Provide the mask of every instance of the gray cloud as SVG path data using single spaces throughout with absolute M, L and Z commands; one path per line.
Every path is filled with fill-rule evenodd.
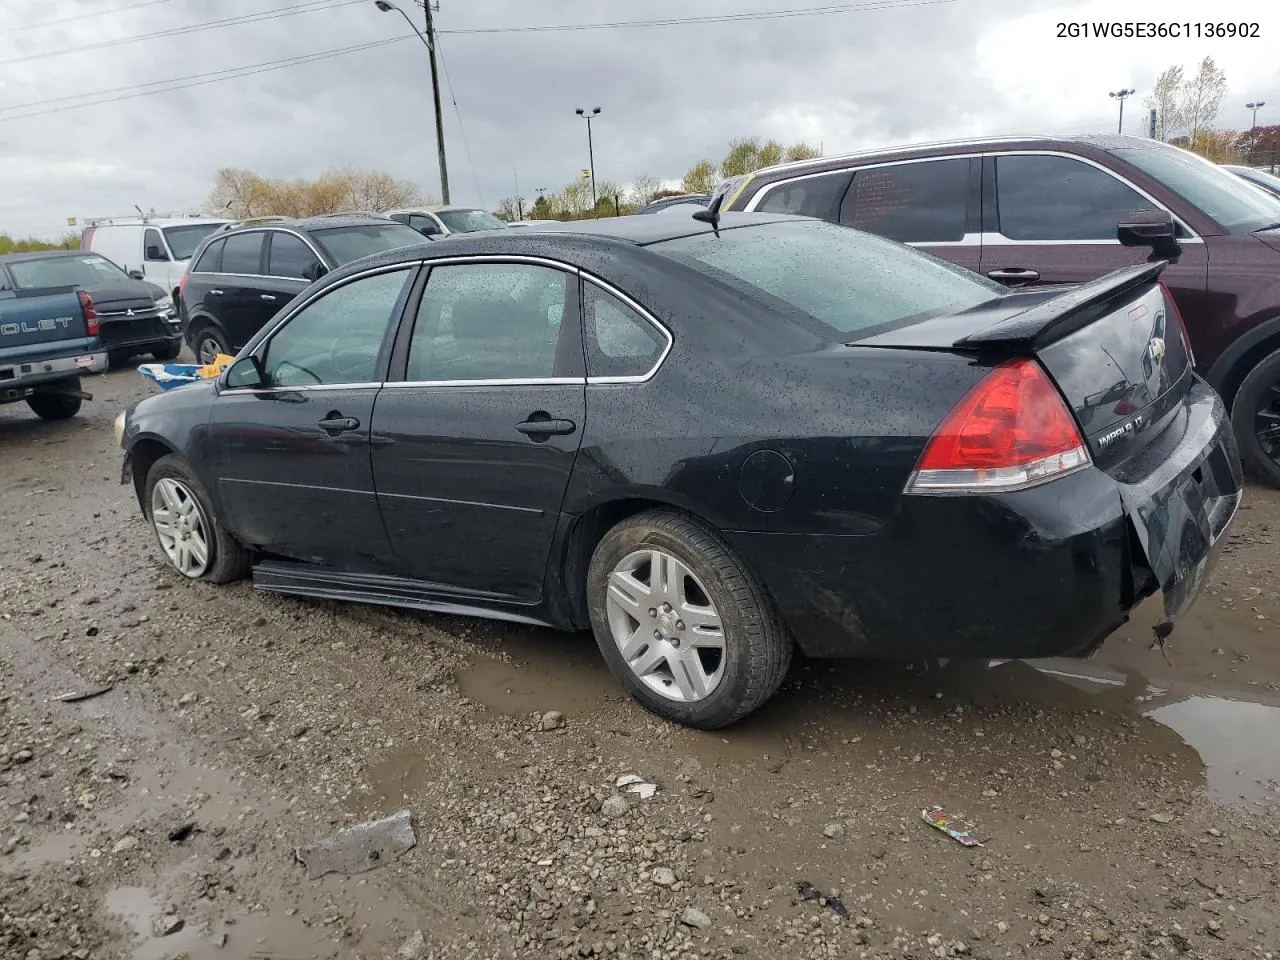
M 1045 103 L 1004 80 L 981 43 L 1011 17 L 1008 0 L 958 0 L 954 2 L 841 14 L 734 23 L 552 33 L 442 34 L 441 44 L 475 167 L 473 172 L 446 85 L 446 136 L 454 201 L 489 205 L 514 192 L 513 170 L 527 199 L 540 187 L 558 189 L 586 165 L 586 131 L 574 107 L 603 107 L 595 127 L 597 176 L 623 184 L 637 173 L 676 178 L 698 158 L 719 158 L 731 138 L 748 134 L 821 142 L 827 152 L 930 137 L 993 132 L 1107 129 L 1113 107 L 1105 98 L 1106 85 L 1127 82 L 1081 60 L 1095 75 L 1063 76 L 1060 83 L 1081 92 Z M 308 176 L 345 164 L 385 168 L 438 193 L 426 52 L 398 15 L 379 13 L 370 1 L 307 14 L 0 66 L 0 230 L 55 233 L 67 217 L 127 213 L 134 203 L 165 209 L 197 206 L 208 193 L 217 167 L 244 166 L 272 176 Z M 732 0 L 654 0 L 627 4 L 580 0 L 441 0 L 438 27 L 447 30 L 539 23 L 574 23 L 743 12 Z M 0 60 L 291 5 L 301 0 L 173 0 L 61 26 L 0 35 Z M 230 81 L 25 119 L 14 119 L 5 106 L 239 67 L 397 36 L 406 39 L 379 49 Z M 15 25 L 119 6 L 126 0 L 6 0 L 6 24 Z M 1247 95 L 1280 97 L 1280 71 L 1257 42 L 1225 65 L 1229 76 L 1247 70 L 1271 84 Z M 1026 29 L 1025 46 L 1051 50 L 1052 0 L 1019 3 L 1016 16 L 1042 19 Z M 815 6 L 818 0 L 753 0 L 751 10 Z M 1087 51 L 1104 66 L 1121 49 L 1112 41 L 1097 41 Z M 1168 62 L 1194 60 L 1194 49 L 1169 49 Z M 1132 6 L 1153 12 L 1169 6 L 1146 1 Z M 422 14 L 411 0 L 401 1 L 416 19 Z

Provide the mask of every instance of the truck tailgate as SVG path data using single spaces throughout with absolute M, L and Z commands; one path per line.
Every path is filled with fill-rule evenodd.
M 59 341 L 83 340 L 90 335 L 78 291 L 74 286 L 0 291 L 0 356 L 7 349 L 42 344 L 53 344 Z

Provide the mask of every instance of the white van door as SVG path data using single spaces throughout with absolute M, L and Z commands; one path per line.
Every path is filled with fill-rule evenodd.
M 176 284 L 178 277 L 173 275 L 174 264 L 168 247 L 160 229 L 156 227 L 147 227 L 142 234 L 142 251 L 143 273 L 146 280 L 159 286 L 167 292 L 172 290 Z

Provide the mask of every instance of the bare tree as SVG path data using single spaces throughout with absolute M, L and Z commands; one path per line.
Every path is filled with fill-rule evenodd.
M 657 178 L 644 174 L 638 174 L 633 180 L 629 190 L 629 201 L 636 206 L 642 206 L 650 202 L 653 198 L 663 187 L 663 182 Z
M 1169 67 L 1160 74 L 1153 85 L 1151 93 L 1144 102 L 1148 110 L 1155 109 L 1157 114 L 1157 131 L 1158 139 L 1166 141 L 1177 135 L 1183 126 L 1182 107 L 1183 67 L 1174 65 Z
M 499 219 L 510 222 L 520 219 L 521 207 L 522 198 L 510 196 L 502 199 L 499 204 L 498 208 L 494 213 Z
M 1217 66 L 1211 57 L 1204 57 L 1195 75 L 1183 85 L 1180 108 L 1190 140 L 1194 143 L 1198 135 L 1210 128 L 1217 116 L 1227 89 L 1225 73 Z
M 221 168 L 217 174 L 214 188 L 205 204 L 206 212 L 217 215 L 227 215 L 240 219 L 264 214 L 271 201 L 271 190 L 268 181 L 249 170 L 233 168 Z
M 338 173 L 349 181 L 350 201 L 354 209 L 381 212 L 422 202 L 421 192 L 413 181 L 398 179 L 386 171 L 353 169 L 349 168 Z

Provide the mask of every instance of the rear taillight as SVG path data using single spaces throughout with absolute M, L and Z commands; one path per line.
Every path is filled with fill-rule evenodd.
M 88 336 L 98 336 L 100 332 L 100 320 L 93 300 L 87 292 L 81 289 L 78 293 Z
M 184 292 L 188 279 L 188 275 L 184 273 L 178 282 L 177 289 L 179 296 Z
M 1164 283 L 1160 281 L 1159 285 L 1162 291 L 1169 312 L 1173 317 L 1187 351 L 1189 364 L 1194 368 L 1195 360 L 1190 338 L 1182 315 L 1171 292 Z
M 1090 462 L 1085 441 L 1065 401 L 1040 365 L 1033 359 L 1019 358 L 998 365 L 951 411 L 929 442 L 906 489 L 918 493 L 1010 490 L 1030 486 L 1080 469 Z

